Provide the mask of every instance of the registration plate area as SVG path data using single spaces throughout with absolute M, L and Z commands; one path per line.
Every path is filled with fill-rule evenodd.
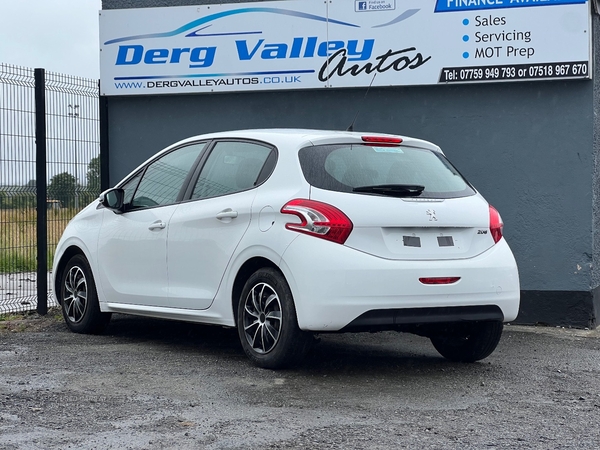
M 406 228 L 388 227 L 382 229 L 382 237 L 388 251 L 395 256 L 421 259 L 422 258 L 451 258 L 468 256 L 470 252 L 473 234 L 474 232 L 472 228 Z

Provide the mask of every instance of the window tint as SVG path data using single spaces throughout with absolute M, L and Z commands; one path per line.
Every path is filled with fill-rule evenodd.
M 330 145 L 308 147 L 301 150 L 299 154 L 300 161 L 305 178 L 312 185 L 319 188 L 343 192 L 350 192 L 356 187 L 396 184 L 405 185 L 420 185 L 426 187 L 419 197 L 430 198 L 449 198 L 473 195 L 474 191 L 443 155 L 429 150 L 409 147 L 380 147 L 364 145 Z
M 195 161 L 206 144 L 200 143 L 181 148 L 167 154 L 150 164 L 143 175 L 142 179 L 134 195 L 131 205 L 134 208 L 155 206 L 171 204 L 175 202 L 186 178 Z
M 220 196 L 249 189 L 256 185 L 264 165 L 270 154 L 275 152 L 270 148 L 259 144 L 244 142 L 225 142 L 217 142 L 201 171 L 192 195 L 192 199 L 206 198 Z

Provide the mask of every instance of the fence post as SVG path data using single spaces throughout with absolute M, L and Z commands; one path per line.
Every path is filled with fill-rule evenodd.
M 34 72 L 35 80 L 35 122 L 36 156 L 36 189 L 37 229 L 36 233 L 37 241 L 37 309 L 38 314 L 43 315 L 47 314 L 48 305 L 47 296 L 48 289 L 47 282 L 47 192 L 46 182 L 47 178 L 46 157 L 47 152 L 46 141 L 46 132 L 45 71 L 41 68 L 36 68 Z
M 99 135 L 100 149 L 100 182 L 101 191 L 104 191 L 110 187 L 109 166 L 109 149 L 108 116 L 108 112 L 107 97 L 100 95 L 100 82 L 99 84 L 99 121 L 100 131 Z

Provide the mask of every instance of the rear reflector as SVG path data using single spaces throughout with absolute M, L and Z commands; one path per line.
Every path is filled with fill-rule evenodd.
M 364 142 L 374 144 L 400 144 L 403 142 L 402 138 L 397 137 L 375 136 L 362 136 L 363 143 Z
M 419 278 L 419 280 L 422 284 L 431 285 L 451 284 L 455 283 L 460 280 L 460 277 L 427 277 L 425 278 Z

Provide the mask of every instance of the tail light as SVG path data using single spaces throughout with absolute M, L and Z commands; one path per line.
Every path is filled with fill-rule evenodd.
M 288 223 L 285 225 L 286 229 L 310 235 L 341 244 L 345 242 L 353 229 L 353 225 L 350 219 L 340 210 L 328 204 L 316 201 L 304 199 L 294 199 L 285 204 L 281 209 L 281 213 L 294 215 L 301 219 L 301 223 Z
M 494 243 L 498 243 L 503 236 L 503 222 L 498 212 L 494 207 L 490 205 L 489 207 L 490 223 L 490 232 L 494 241 Z

